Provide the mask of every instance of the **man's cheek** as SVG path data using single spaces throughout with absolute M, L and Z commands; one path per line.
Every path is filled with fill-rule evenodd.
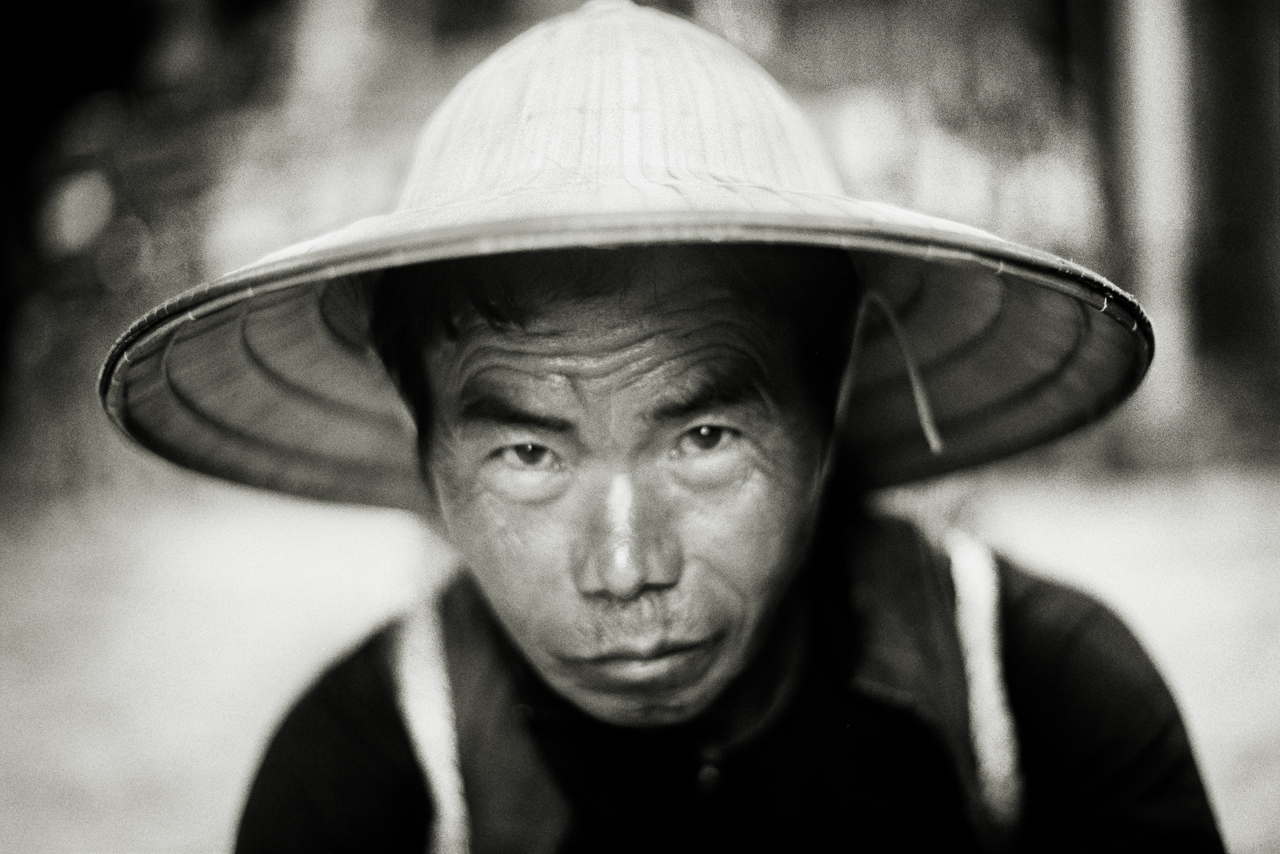
M 519 526 L 513 526 L 509 503 L 491 489 L 482 474 L 483 463 L 474 452 L 469 453 L 465 447 L 459 447 L 445 439 L 435 448 L 430 459 L 429 468 L 449 534 L 455 546 L 464 550 L 468 557 L 475 555 L 478 549 L 518 550 L 520 546 Z
M 688 503 L 684 509 L 681 534 L 688 557 L 700 560 L 715 568 L 732 586 L 745 593 L 767 585 L 776 567 L 783 562 L 795 523 L 794 512 L 786 496 L 767 479 L 758 475 L 747 480 L 740 489 Z
M 467 543 L 458 544 L 464 555 L 474 564 L 473 569 L 486 575 L 492 588 L 500 586 L 516 595 L 544 597 L 563 594 L 571 587 L 567 557 L 573 552 L 572 534 L 550 508 L 532 508 L 508 502 L 491 493 L 481 492 L 473 496 L 459 514 L 457 525 Z M 535 603 L 529 602 L 526 611 Z
M 469 488 L 456 493 L 452 530 L 465 543 L 457 543 L 471 561 L 510 573 L 517 572 L 520 563 L 528 561 L 536 530 L 516 507 L 491 492 L 476 488 L 474 481 Z
M 475 488 L 475 465 L 468 465 L 466 456 L 462 453 L 458 443 L 450 433 L 438 427 L 433 433 L 424 467 L 424 474 L 429 479 L 432 490 L 446 519 L 459 515 L 460 509 L 467 505 Z

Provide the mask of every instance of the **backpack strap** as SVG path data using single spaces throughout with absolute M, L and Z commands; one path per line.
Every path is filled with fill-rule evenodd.
M 949 557 L 956 599 L 955 614 L 967 682 L 970 731 L 980 793 L 994 837 L 992 841 L 997 849 L 1006 846 L 1017 825 L 1021 813 L 1023 783 L 1019 766 L 1017 739 L 1003 675 L 999 610 L 1000 590 L 998 567 L 994 556 L 988 548 L 967 535 L 953 531 L 944 536 L 944 544 Z
M 392 663 L 398 701 L 416 758 L 425 775 L 434 810 L 434 823 L 428 834 L 428 854 L 466 854 L 470 850 L 468 817 L 459 760 L 457 733 L 450 682 L 446 673 L 444 648 L 434 598 L 420 602 L 402 618 L 393 636 Z
M 473 582 L 464 575 L 454 579 L 403 617 L 397 634 L 394 669 L 400 705 L 417 760 L 423 768 L 435 807 L 434 824 L 428 834 L 433 854 L 551 854 L 558 849 L 569 822 L 568 809 L 536 747 L 519 710 L 514 683 L 499 648 L 496 626 Z

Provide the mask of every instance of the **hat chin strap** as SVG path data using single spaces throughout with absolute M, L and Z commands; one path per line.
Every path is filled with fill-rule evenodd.
M 916 359 L 891 303 L 879 293 L 869 290 L 864 292 L 857 309 L 849 354 L 841 379 L 833 424 L 832 439 L 826 450 L 815 486 L 818 492 L 824 490 L 834 465 L 840 428 L 850 416 L 852 400 L 870 306 L 874 306 L 886 320 L 897 343 L 905 365 L 921 430 L 932 454 L 938 457 L 946 449 L 935 421 L 932 409 Z

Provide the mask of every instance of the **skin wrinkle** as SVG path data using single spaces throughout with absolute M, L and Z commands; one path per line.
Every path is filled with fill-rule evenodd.
M 649 305 L 659 304 L 663 277 L 676 265 L 687 283 L 698 283 L 708 304 L 722 301 L 733 313 L 770 318 L 773 335 L 786 336 L 802 364 L 800 396 L 825 419 L 834 400 L 829 389 L 839 380 L 830 367 L 844 364 L 854 303 L 860 288 L 847 252 L 778 245 L 715 244 L 699 246 L 663 245 L 576 250 L 518 252 L 390 269 L 370 292 L 374 345 L 420 424 L 420 461 L 429 453 L 429 425 L 433 418 L 422 356 L 429 345 L 442 340 L 457 341 L 461 331 L 483 326 L 514 334 L 526 331 L 528 318 L 541 306 L 556 302 L 585 302 L 631 298 Z M 635 318 L 637 328 L 651 318 Z
M 468 378 L 461 367 L 444 381 L 444 388 L 459 389 L 455 394 L 461 409 L 487 392 L 495 389 L 526 390 L 527 394 L 513 394 L 521 408 L 536 414 L 548 413 L 583 412 L 583 400 L 596 391 L 600 380 L 605 379 L 619 390 L 628 389 L 649 379 L 662 360 L 654 360 L 638 364 L 619 359 L 627 368 L 624 373 L 609 374 L 580 368 L 574 377 L 558 372 L 564 369 L 563 360 L 554 360 L 554 372 L 530 372 L 505 363 L 478 369 Z M 691 398 L 708 375 L 716 372 L 708 366 L 725 365 L 724 374 L 743 374 L 772 419 L 781 418 L 781 408 L 767 389 L 770 384 L 756 367 L 767 356 L 744 347 L 731 347 L 718 342 L 707 346 L 690 348 L 688 354 L 691 365 L 664 378 L 660 385 L 666 392 L 654 392 L 654 409 L 636 413 L 637 417 L 652 421 L 657 413 L 674 403 Z M 621 427 L 616 407 L 611 407 L 607 433 Z M 493 360 L 513 361 L 491 348 L 488 356 Z M 483 360 L 472 360 L 473 367 Z
M 532 356 L 546 356 L 549 373 L 562 375 L 572 372 L 586 381 L 615 373 L 620 365 L 631 365 L 633 374 L 640 374 L 659 357 L 653 353 L 655 341 L 666 335 L 681 343 L 693 336 L 733 335 L 735 325 L 751 321 L 747 316 L 730 321 L 705 322 L 695 331 L 677 332 L 669 329 L 647 330 L 631 341 L 607 342 L 602 334 L 574 335 L 562 331 L 550 332 L 532 329 L 507 332 L 501 346 L 478 335 L 491 328 L 486 325 L 472 328 L 452 344 L 458 350 L 444 357 L 455 364 L 457 375 L 471 375 L 476 364 L 494 358 Z M 739 352 L 745 362 L 768 369 L 769 362 L 763 353 L 746 340 L 735 345 L 717 342 L 731 352 Z M 703 312 L 686 312 L 685 323 L 691 325 L 707 315 Z M 572 356 L 549 356 L 549 350 L 572 348 Z M 583 318 L 584 324 L 590 325 L 596 318 Z M 708 312 L 715 307 L 707 305 Z
M 423 355 L 433 413 L 423 470 L 437 499 L 439 520 L 517 647 L 551 687 L 592 715 L 621 725 L 650 726 L 689 720 L 713 702 L 749 662 L 800 562 L 816 508 L 813 485 L 827 437 L 798 396 L 797 364 L 789 335 L 779 335 L 773 319 L 745 309 L 731 288 L 699 264 L 661 263 L 636 268 L 641 287 L 621 276 L 607 295 L 549 304 L 515 328 L 480 322 L 461 323 L 457 339 L 438 339 Z M 644 668 L 668 645 L 697 645 L 696 665 L 672 669 L 670 677 L 622 676 L 592 663 L 604 657 L 642 655 Z M 476 418 L 463 418 L 467 406 L 488 396 L 496 402 Z M 704 397 L 708 404 L 696 412 L 679 412 L 682 405 Z M 528 423 L 502 414 L 523 412 L 537 419 Z

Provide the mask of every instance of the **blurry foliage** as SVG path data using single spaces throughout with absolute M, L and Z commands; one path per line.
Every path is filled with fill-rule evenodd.
M 92 378 L 106 348 L 130 318 L 170 292 L 169 281 L 194 281 L 200 267 L 190 248 L 199 244 L 201 201 L 216 172 L 220 117 L 229 108 L 259 95 L 258 84 L 270 80 L 278 67 L 277 50 L 288 12 L 278 0 L 240 0 L 216 4 L 137 0 L 107 4 L 49 3 L 30 5 L 23 26 L 6 27 L 6 58 L 21 65 L 8 70 L 16 92 L 9 124 L 14 142 L 3 175 L 4 278 L 0 295 L 0 453 L 4 462 L 3 490 L 13 493 L 62 493 L 106 476 L 114 457 L 96 405 Z
M 1068 92 L 1069 43 L 1062 18 L 1063 3 L 981 2 L 970 0 L 934 4 L 875 1 L 859 3 L 782 3 L 784 36 L 778 59 L 784 77 L 816 87 L 875 86 L 903 93 L 923 90 L 940 123 L 946 128 L 981 139 L 987 147 L 1022 154 L 1039 149 L 1058 112 L 1073 107 Z

